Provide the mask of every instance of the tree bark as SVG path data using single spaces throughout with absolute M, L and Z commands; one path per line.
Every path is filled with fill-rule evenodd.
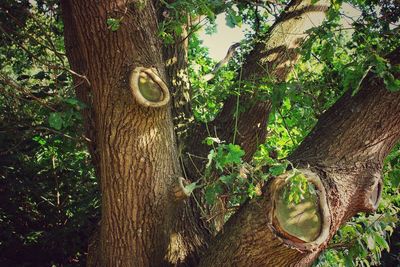
M 165 61 L 169 84 L 172 89 L 173 101 L 173 115 L 175 130 L 178 138 L 178 142 L 182 147 L 187 136 L 187 130 L 193 118 L 191 107 L 191 94 L 188 71 L 188 37 L 187 24 L 182 27 L 182 35 L 175 37 L 175 42 L 171 45 L 165 45 L 163 50 L 164 60 Z
M 161 42 L 154 36 L 157 31 L 156 12 L 151 2 L 91 1 L 70 1 L 64 0 L 62 4 L 65 27 L 66 48 L 72 69 L 86 76 L 90 83 L 83 86 L 83 80 L 77 80 L 75 84 L 81 84 L 79 94 L 83 100 L 90 99 L 93 120 L 89 125 L 95 132 L 93 140 L 98 153 L 98 161 L 102 198 L 102 213 L 99 250 L 99 262 L 101 266 L 155 266 L 163 264 L 165 255 L 171 240 L 171 236 L 178 210 L 172 196 L 172 187 L 180 174 L 180 170 L 171 115 L 170 106 L 155 108 L 147 108 L 139 105 L 130 92 L 128 79 L 131 71 L 139 66 L 156 68 L 161 78 L 165 80 L 164 67 L 161 55 Z M 106 24 L 110 18 L 121 21 L 118 30 L 113 30 Z

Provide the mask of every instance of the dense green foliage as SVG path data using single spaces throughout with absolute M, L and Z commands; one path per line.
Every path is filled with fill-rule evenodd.
M 302 51 L 302 59 L 286 82 L 277 84 L 266 76 L 255 90 L 254 85 L 240 79 L 242 61 L 253 45 L 268 29 L 281 7 L 270 4 L 252 6 L 246 0 L 236 6 L 234 1 L 196 1 L 180 0 L 166 5 L 165 22 L 160 25 L 159 34 L 167 44 L 173 42 L 173 36 L 181 34 L 182 14 L 189 14 L 194 17 L 201 15 L 205 18 L 190 29 L 189 72 L 193 95 L 193 109 L 196 120 L 206 123 L 212 121 L 221 109 L 223 101 L 230 95 L 240 96 L 246 92 L 257 92 L 257 97 L 272 100 L 274 109 L 270 116 L 267 141 L 261 145 L 250 163 L 243 162 L 244 151 L 231 140 L 222 140 L 212 134 L 204 141 L 210 146 L 206 171 L 198 182 L 188 185 L 188 189 L 201 192 L 207 204 L 202 214 L 209 222 L 218 216 L 217 204 L 223 203 L 225 220 L 245 199 L 259 197 L 263 183 L 272 177 L 294 168 L 286 158 L 312 129 L 321 114 L 328 108 L 347 90 L 357 91 L 366 73 L 371 70 L 384 79 L 388 90 L 400 91 L 400 81 L 393 78 L 392 72 L 398 71 L 398 66 L 391 66 L 383 57 L 400 45 L 399 24 L 400 9 L 397 1 L 357 0 L 346 1 L 362 12 L 344 28 L 341 1 L 335 1 L 326 23 L 312 32 Z M 98 186 L 85 144 L 86 140 L 80 110 L 87 108 L 75 98 L 71 72 L 67 64 L 62 33 L 63 26 L 57 1 L 37 1 L 35 7 L 27 1 L 5 0 L 0 5 L 0 241 L 0 266 L 84 265 L 88 239 L 98 222 L 99 204 Z M 389 248 L 388 240 L 397 224 L 400 205 L 399 187 L 400 181 L 400 146 L 396 146 L 387 158 L 383 172 L 385 184 L 382 201 L 376 214 L 360 214 L 342 227 L 332 241 L 330 248 L 321 255 L 315 266 L 370 266 L 379 264 L 382 251 Z M 195 31 L 207 24 L 207 31 L 214 34 L 216 14 L 225 12 L 227 25 L 233 28 L 247 22 L 251 28 L 234 59 L 209 82 L 200 79 L 214 68 L 214 63 Z M 294 174 L 288 193 L 288 201 L 299 201 L 308 188 L 302 177 Z M 109 18 L 106 23 L 113 32 L 119 29 L 118 18 Z M 246 107 L 238 106 L 237 115 Z
M 28 10 L 28 3 L 15 3 L 11 2 L 0 5 L 1 30 L 0 65 L 0 163 L 0 266 L 44 266 L 80 263 L 85 259 L 87 240 L 98 220 L 99 198 L 97 184 L 90 161 L 90 157 L 84 142 L 82 122 L 80 111 L 84 107 L 74 96 L 74 90 L 66 65 L 62 33 L 63 29 L 56 6 Z

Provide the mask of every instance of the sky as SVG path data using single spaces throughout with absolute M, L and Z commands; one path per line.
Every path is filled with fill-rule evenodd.
M 204 29 L 199 33 L 200 37 L 203 41 L 204 46 L 209 47 L 209 53 L 210 57 L 217 61 L 218 61 L 225 57 L 229 47 L 234 43 L 239 42 L 244 38 L 245 30 L 250 28 L 248 25 L 244 24 L 240 27 L 231 28 L 226 25 L 225 20 L 225 14 L 219 14 L 216 20 L 217 28 L 217 32 L 211 35 L 205 33 Z M 350 27 L 351 22 L 351 18 L 355 19 L 360 16 L 361 12 L 354 8 L 350 4 L 344 3 L 342 7 L 342 12 L 348 17 L 343 17 L 342 20 L 343 27 L 346 28 Z
M 225 20 L 225 14 L 219 14 L 216 20 L 217 28 L 217 32 L 211 35 L 205 33 L 204 29 L 199 33 L 200 37 L 203 41 L 204 46 L 209 47 L 209 53 L 210 57 L 217 61 L 218 61 L 225 57 L 229 47 L 234 43 L 241 41 L 244 37 L 244 33 L 245 29 L 249 29 L 248 25 L 243 24 L 242 27 L 237 27 L 231 28 L 226 25 Z

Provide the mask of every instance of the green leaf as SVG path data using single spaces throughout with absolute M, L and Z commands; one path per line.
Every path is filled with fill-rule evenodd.
M 378 245 L 381 250 L 385 249 L 388 250 L 389 250 L 389 246 L 387 242 L 383 237 L 378 234 L 375 233 L 374 235 L 375 241 Z
M 351 91 L 352 89 L 352 96 L 353 96 L 359 91 L 361 83 L 368 73 L 371 68 L 371 66 L 367 67 L 366 69 L 361 65 L 356 65 L 354 66 L 350 66 L 344 74 L 344 78 L 343 83 L 344 88 L 350 88 Z
M 221 140 L 220 139 L 216 137 L 217 138 L 213 137 L 208 137 L 205 139 L 205 143 L 210 146 L 214 144 L 215 143 L 220 144 L 221 142 Z
M 215 21 L 216 15 L 207 5 L 201 5 L 201 7 L 202 13 L 206 14 L 206 15 L 210 21 Z
M 63 123 L 63 119 L 61 113 L 57 112 L 53 112 L 55 113 L 51 113 L 48 120 L 49 122 L 50 127 L 55 128 L 53 129 L 60 130 L 62 127 Z
M 345 255 L 345 262 L 346 266 L 345 264 L 346 267 L 350 267 L 354 266 L 354 264 L 352 260 L 352 257 L 347 255 Z
M 213 186 L 210 186 L 205 189 L 205 199 L 207 203 L 207 204 L 212 205 L 215 203 L 216 196 L 216 192 Z
M 77 105 L 79 104 L 79 100 L 78 100 L 74 98 L 68 98 L 64 99 L 64 102 L 69 104 L 73 106 Z
M 369 250 L 373 250 L 375 247 L 375 242 L 374 238 L 370 235 L 369 234 L 366 238 L 367 245 Z
M 390 172 L 389 172 L 388 176 L 390 179 L 392 184 L 395 188 L 399 187 L 400 183 L 400 170 L 398 169 L 396 169 L 394 170 Z
M 228 9 L 227 12 L 225 19 L 226 17 L 226 25 L 231 28 L 235 28 L 233 27 L 238 26 L 240 27 L 242 24 L 242 17 L 238 15 L 237 15 L 236 11 L 232 9 Z
M 44 145 L 47 143 L 46 140 L 39 136 L 36 136 L 31 139 L 37 142 L 41 145 L 43 146 Z
M 197 183 L 198 182 L 194 182 L 190 184 L 185 186 L 184 189 L 185 193 L 189 195 L 194 191 L 194 189 L 198 188 Z
M 383 58 L 377 54 L 373 54 L 370 58 L 370 60 L 371 64 L 375 66 L 374 71 L 378 76 L 382 77 L 383 73 L 387 70 L 388 64 L 387 60 Z
M 283 100 L 285 96 L 287 88 L 287 86 L 283 85 L 279 86 L 277 86 L 273 87 L 271 95 L 271 100 L 273 107 L 274 110 L 279 107 L 280 107 Z
M 245 153 L 241 148 L 239 145 L 229 144 L 228 145 L 228 153 L 225 158 L 225 164 L 231 163 L 235 163 L 237 164 L 241 162 L 241 158 Z
M 222 186 L 218 183 L 214 185 L 214 189 L 217 195 L 221 194 L 223 191 L 223 190 Z
M 254 184 L 250 184 L 247 190 L 247 193 L 250 199 L 254 198 L 253 197 L 257 196 L 256 186 Z
M 219 178 L 220 179 L 222 183 L 227 184 L 227 185 L 232 184 L 235 178 L 235 176 L 231 175 L 224 175 Z
M 120 28 L 120 24 L 121 20 L 120 19 L 112 18 L 108 18 L 107 21 L 108 29 L 110 29 L 112 31 L 116 31 Z
M 74 107 L 78 110 L 80 110 L 86 107 L 86 105 L 82 102 L 79 100 L 75 98 L 65 98 L 67 99 L 62 100 L 66 103 Z
M 282 164 L 276 165 L 272 167 L 269 169 L 269 173 L 271 173 L 271 175 L 276 176 L 277 176 L 285 172 L 287 167 L 287 164 L 286 163 Z
M 213 148 L 209 153 L 207 157 L 208 159 L 208 161 L 206 165 L 206 168 L 209 168 L 210 167 L 215 156 L 215 152 Z
M 214 204 L 217 197 L 217 196 L 223 192 L 223 189 L 220 184 L 213 184 L 215 185 L 208 186 L 205 190 L 205 199 L 207 203 L 207 204 L 212 205 Z
M 386 87 L 389 91 L 394 92 L 400 91 L 400 80 L 395 78 L 390 72 L 384 72 L 383 76 Z

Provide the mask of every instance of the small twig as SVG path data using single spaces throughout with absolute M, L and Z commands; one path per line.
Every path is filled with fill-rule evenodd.
M 201 159 L 207 160 L 207 158 L 205 157 L 198 156 L 190 153 L 186 153 L 188 156 Z
M 183 172 L 185 179 L 186 179 L 190 180 L 189 179 L 187 175 L 185 166 L 182 155 L 180 153 L 179 157 L 179 161 L 181 165 L 181 170 L 182 168 Z
M 70 139 L 80 141 L 80 139 L 69 135 L 64 133 L 60 131 L 58 131 L 54 129 L 42 126 L 37 126 L 39 127 L 35 127 L 34 130 L 36 129 L 39 130 L 45 130 L 53 133 L 58 134 Z M 84 140 L 88 142 L 92 142 L 93 141 L 84 135 L 81 135 L 81 136 Z
M 54 65 L 47 62 L 45 62 L 40 59 L 35 55 L 32 53 L 25 47 L 15 40 L 12 36 L 7 33 L 1 25 L 0 26 L 0 30 L 12 41 L 19 47 L 23 50 L 33 58 L 37 60 L 40 63 L 46 66 L 50 69 L 60 69 L 68 72 L 76 76 L 85 80 L 88 84 L 90 86 L 91 84 L 87 77 L 84 75 L 79 74 L 72 70 L 68 68 L 61 66 Z
M 235 144 L 236 139 L 236 135 L 238 132 L 238 128 L 239 112 L 240 92 L 242 80 L 243 68 L 243 66 L 240 67 L 239 80 L 238 85 L 239 93 L 237 94 L 235 116 L 235 123 L 234 127 L 233 139 L 232 143 Z M 243 60 L 242 58 L 241 61 Z
M 349 248 L 353 246 L 355 242 L 355 240 L 352 240 L 348 242 L 343 242 L 329 245 L 327 248 L 328 249 L 334 249 L 336 250 L 345 249 Z
M 284 126 L 291 140 L 294 145 L 298 145 L 297 144 L 294 140 L 294 139 L 291 134 L 289 128 L 283 115 L 281 112 L 279 107 L 277 107 L 277 110 L 282 119 Z
M 190 27 L 194 28 L 181 40 L 176 44 L 180 44 L 182 43 L 187 39 L 194 33 L 198 31 L 200 29 L 205 25 L 208 23 L 203 23 L 205 24 L 201 25 L 199 29 L 196 28 L 208 17 L 206 17 L 202 18 L 197 24 L 196 22 L 196 25 Z
M 50 106 L 41 99 L 32 94 L 28 92 L 21 86 L 16 82 L 15 81 L 4 74 L 0 72 L 0 79 L 8 85 L 12 87 L 17 90 L 23 94 L 28 96 L 32 98 L 38 102 L 38 103 L 47 108 L 55 112 L 57 110 Z M 4 90 L 5 90 L 5 88 L 1 88 Z
M 197 167 L 192 158 L 192 155 L 189 153 L 186 154 L 188 155 L 190 160 L 192 164 L 195 168 L 199 175 L 202 176 L 202 174 L 198 168 Z

